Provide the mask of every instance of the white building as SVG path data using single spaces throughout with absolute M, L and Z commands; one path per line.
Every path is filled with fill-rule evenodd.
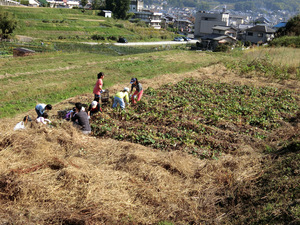
M 40 4 L 38 0 L 29 0 L 29 6 L 34 7 L 39 7 Z
M 140 19 L 140 20 L 145 22 L 148 25 L 154 27 L 154 29 L 161 29 L 161 25 L 162 19 L 161 20 L 162 14 L 162 13 L 152 11 L 144 9 L 144 4 L 143 0 L 132 0 L 130 3 L 130 7 L 129 12 L 134 13 L 135 15 L 133 19 Z
M 135 12 L 135 15 L 134 19 L 140 19 L 140 20 L 145 22 L 148 25 L 154 27 L 154 29 L 161 29 L 161 25 L 162 19 L 161 21 L 162 13 L 154 12 L 149 11 L 151 10 L 143 10 L 145 11 Z
M 65 0 L 61 1 L 51 0 L 47 0 L 47 1 L 50 5 L 51 8 L 68 8 L 79 7 L 80 3 L 79 1 L 71 1 Z

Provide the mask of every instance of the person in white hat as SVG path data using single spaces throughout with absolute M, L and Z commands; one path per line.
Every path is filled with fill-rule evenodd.
M 111 107 L 116 108 L 119 103 L 122 110 L 125 109 L 125 103 L 129 104 L 129 88 L 127 87 L 126 86 L 123 90 L 117 93 L 116 94 L 114 98 L 113 106 Z M 125 100 L 125 101 L 124 103 L 124 98 Z
M 102 110 L 99 103 L 96 101 L 92 101 L 92 102 L 89 107 L 88 110 L 88 117 L 89 117 L 98 112 L 102 112 Z

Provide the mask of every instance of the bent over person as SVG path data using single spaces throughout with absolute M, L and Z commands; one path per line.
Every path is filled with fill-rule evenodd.
M 137 78 L 132 78 L 130 82 L 131 86 L 131 89 L 130 93 L 130 95 L 135 87 L 136 90 L 131 97 L 131 100 L 134 105 L 136 103 L 135 98 L 136 95 L 137 97 L 137 101 L 141 101 L 140 100 L 143 94 L 143 90 L 142 86 L 139 82 Z
M 45 104 L 40 103 L 42 104 L 37 104 L 35 108 L 35 110 L 38 116 L 37 117 L 37 118 L 42 117 L 42 116 L 44 113 L 44 112 L 52 109 L 52 105 L 48 104 L 47 105 Z
M 124 90 L 119 92 L 115 95 L 114 100 L 114 102 L 112 107 L 115 108 L 116 108 L 119 103 L 122 110 L 125 108 L 125 102 L 129 105 L 129 97 L 128 95 L 129 89 L 130 88 L 126 87 L 123 89 Z M 125 100 L 125 101 L 124 103 L 124 98 Z
M 72 112 L 71 115 L 71 119 L 74 123 L 74 125 L 80 128 L 83 134 L 90 134 L 91 132 L 91 128 L 89 122 L 87 113 L 84 111 L 82 111 L 82 104 L 80 103 L 76 103 L 75 106 L 75 112 Z

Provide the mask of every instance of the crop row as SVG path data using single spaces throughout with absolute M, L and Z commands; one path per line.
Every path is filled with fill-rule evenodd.
M 102 137 L 109 137 L 120 140 L 124 140 L 149 146 L 166 151 L 177 150 L 185 151 L 200 157 L 216 157 L 222 152 L 235 151 L 241 143 L 250 142 L 256 139 L 260 140 L 267 138 L 270 133 L 282 125 L 281 121 L 288 121 L 297 114 L 298 107 L 295 94 L 286 90 L 281 90 L 269 87 L 260 88 L 249 86 L 235 86 L 224 83 L 214 83 L 192 79 L 186 79 L 174 85 L 168 84 L 156 90 L 150 87 L 146 90 L 142 100 L 135 106 L 129 107 L 124 111 L 113 110 L 108 108 L 106 114 L 97 115 L 92 121 L 94 135 Z

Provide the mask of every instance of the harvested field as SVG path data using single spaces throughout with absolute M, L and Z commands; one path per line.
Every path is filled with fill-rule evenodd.
M 124 113 L 105 108 L 103 115 L 98 115 L 92 119 L 94 132 L 101 128 L 111 126 L 113 131 L 131 132 L 138 126 L 166 129 L 165 135 L 175 133 L 182 135 L 195 133 L 178 128 L 189 125 L 192 130 L 200 124 L 193 124 L 193 117 L 204 117 L 201 122 L 207 133 L 197 133 L 196 137 L 201 141 L 214 139 L 215 143 L 224 143 L 214 155 L 192 154 L 187 150 L 195 144 L 187 142 L 179 148 L 172 148 L 167 144 L 164 149 L 154 147 L 151 141 L 139 144 L 129 139 L 118 141 L 115 134 L 109 136 L 109 130 L 99 138 L 82 135 L 68 122 L 55 118 L 56 111 L 51 112 L 54 127 L 50 128 L 33 123 L 22 131 L 12 131 L 13 125 L 23 117 L 20 115 L 13 119 L 1 119 L 0 144 L 0 224 L 249 224 L 299 222 L 298 207 L 299 192 L 297 188 L 299 181 L 299 113 L 299 91 L 295 88 L 296 82 L 271 83 L 267 80 L 240 78 L 218 66 L 213 66 L 183 75 L 162 75 L 159 84 L 156 80 L 142 80 L 144 89 L 151 88 L 146 91 L 142 102 Z M 173 103 L 168 109 L 176 105 L 175 97 L 181 105 L 183 100 L 173 91 L 174 86 L 180 95 L 192 101 L 193 93 L 183 93 L 181 89 L 187 81 L 203 88 L 199 97 L 209 93 L 204 90 L 211 90 L 210 98 L 223 96 L 217 90 L 226 90 L 231 98 L 246 96 L 251 91 L 256 94 L 255 102 L 270 103 L 269 108 L 275 112 L 260 124 L 250 124 L 246 114 L 237 117 L 225 112 L 222 120 L 206 120 L 205 113 L 208 106 L 202 109 L 189 111 L 190 105 L 177 109 L 179 114 L 163 114 L 161 120 L 147 122 L 148 118 L 154 119 L 152 115 L 142 114 L 155 109 L 145 107 L 154 103 L 163 113 L 162 103 L 166 105 L 169 98 L 166 93 L 172 93 Z M 74 102 L 90 103 L 91 93 L 64 101 L 54 107 L 58 110 L 70 108 Z M 266 100 L 276 98 L 290 107 L 282 111 Z M 197 151 L 215 151 L 215 146 L 210 147 L 201 145 Z M 110 89 L 111 93 L 129 85 L 119 84 Z M 255 108 L 257 112 L 264 112 L 261 103 Z M 183 117 L 180 121 L 174 122 L 180 113 Z M 202 105 L 215 102 L 203 100 Z M 223 148 L 234 144 L 234 149 Z M 250 104 L 253 99 L 249 97 L 246 102 Z M 241 95 L 234 95 L 236 89 Z M 101 125 L 101 119 L 108 120 Z M 182 81 L 186 77 L 194 77 L 187 80 Z M 34 111 L 27 113 L 33 117 Z M 221 105 L 214 108 L 221 110 Z M 206 139 L 208 133 L 213 135 Z M 168 124 L 168 116 L 172 123 Z M 146 135 L 151 132 L 147 130 Z

